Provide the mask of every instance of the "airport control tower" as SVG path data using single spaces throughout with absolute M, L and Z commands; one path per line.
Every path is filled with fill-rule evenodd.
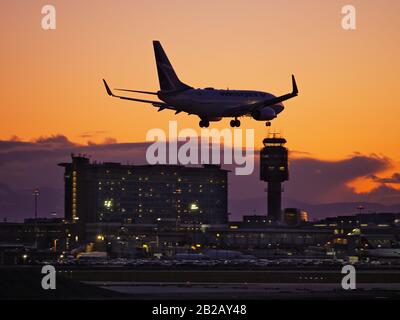
M 282 218 L 281 210 L 282 182 L 289 180 L 288 165 L 288 150 L 285 146 L 286 140 L 275 133 L 269 135 L 263 141 L 264 147 L 260 153 L 260 179 L 267 182 L 267 187 L 268 199 L 267 201 L 268 207 L 267 211 L 268 219 L 275 223 L 281 222 Z

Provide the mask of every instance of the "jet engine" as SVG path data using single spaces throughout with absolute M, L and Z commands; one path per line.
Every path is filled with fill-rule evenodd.
M 207 120 L 211 122 L 212 120 L 212 122 L 216 122 L 222 120 L 222 117 L 208 117 Z
M 276 118 L 276 113 L 273 109 L 269 107 L 266 107 L 260 110 L 256 110 L 251 113 L 251 116 L 256 120 L 261 121 L 265 121 L 274 120 L 272 119 Z

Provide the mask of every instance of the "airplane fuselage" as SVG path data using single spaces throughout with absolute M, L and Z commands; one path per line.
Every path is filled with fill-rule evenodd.
M 244 105 L 249 105 L 261 102 L 266 100 L 275 98 L 275 96 L 269 93 L 259 91 L 243 90 L 224 90 L 209 88 L 204 89 L 188 89 L 181 92 L 171 92 L 171 93 L 159 91 L 157 94 L 160 100 L 161 100 L 167 104 L 179 107 L 179 109 L 192 114 L 206 117 L 221 117 L 226 116 L 230 109 Z M 283 103 L 278 103 L 270 107 L 278 114 L 283 111 L 284 107 Z

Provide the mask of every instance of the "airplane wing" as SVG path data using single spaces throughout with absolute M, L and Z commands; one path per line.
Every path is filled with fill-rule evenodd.
M 244 116 L 251 113 L 251 112 L 263 107 L 264 107 L 265 103 L 265 101 L 261 101 L 261 102 L 254 103 L 252 104 L 248 104 L 240 106 L 230 109 L 225 113 L 224 112 L 223 116 L 228 117 L 237 117 Z
M 292 92 L 272 99 L 266 99 L 266 100 L 251 104 L 249 104 L 233 108 L 229 110 L 225 116 L 242 116 L 250 113 L 255 110 L 274 105 L 281 102 L 285 101 L 297 96 L 298 94 L 298 90 L 296 82 L 294 75 L 292 75 Z
M 147 103 L 151 104 L 156 107 L 159 107 L 159 110 L 157 111 L 161 111 L 165 109 L 169 109 L 176 110 L 178 114 L 178 112 L 180 112 L 176 107 L 170 106 L 162 102 L 158 101 L 149 100 L 133 98 L 129 97 L 116 95 L 112 92 L 107 83 L 104 78 L 103 81 L 103 82 L 105 86 L 107 93 L 109 96 L 121 99 L 134 101 L 139 102 Z

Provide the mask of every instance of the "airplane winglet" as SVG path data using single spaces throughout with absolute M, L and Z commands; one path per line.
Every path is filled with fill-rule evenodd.
M 298 89 L 297 84 L 295 78 L 295 77 L 292 73 L 292 86 L 293 90 L 292 93 L 296 95 L 298 94 Z
M 107 93 L 109 96 L 114 96 L 105 79 L 103 79 L 103 82 L 105 86 Z

